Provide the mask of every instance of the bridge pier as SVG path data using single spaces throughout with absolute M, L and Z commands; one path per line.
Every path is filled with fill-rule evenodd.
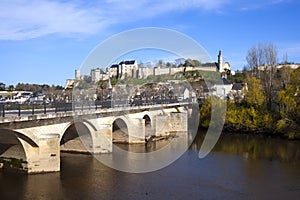
M 27 157 L 28 167 L 28 173 L 52 172 L 56 172 L 60 171 L 60 135 L 58 134 L 44 134 L 39 137 L 39 150 L 38 155 L 36 154 L 32 154 L 28 153 L 28 159 Z
M 167 115 L 157 115 L 155 118 L 155 127 L 154 125 L 155 132 L 155 136 L 162 136 L 169 135 L 169 116 Z
M 155 136 L 178 135 L 176 136 L 185 137 L 187 136 L 188 127 L 187 112 L 171 112 L 171 113 L 163 115 L 159 115 L 155 117 Z
M 98 130 L 92 132 L 93 138 L 93 149 L 92 153 L 94 154 L 105 153 L 111 153 L 112 151 L 112 126 L 109 124 L 99 124 L 97 128 Z
M 185 137 L 187 136 L 188 128 L 188 113 L 186 112 L 181 112 L 173 113 L 175 112 L 171 113 L 170 112 L 169 125 L 170 125 L 169 128 L 171 134 L 175 134 L 180 137 Z
M 39 138 L 39 145 L 38 147 L 34 147 L 29 144 L 23 140 L 19 138 L 20 141 L 22 145 L 26 155 L 26 162 L 25 160 L 26 165 L 22 169 L 20 168 L 21 171 L 24 171 L 28 173 L 35 173 L 52 172 L 56 172 L 60 171 L 60 139 L 59 134 L 49 134 L 45 135 L 41 135 Z
M 129 120 L 128 128 L 129 142 L 130 144 L 137 143 L 145 143 L 145 119 L 133 118 Z

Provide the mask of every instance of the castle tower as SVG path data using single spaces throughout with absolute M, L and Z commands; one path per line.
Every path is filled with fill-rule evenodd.
M 223 64 L 222 53 L 220 49 L 218 56 L 218 68 L 219 72 L 222 72 L 223 70 Z
M 76 69 L 75 72 L 75 80 L 80 80 L 80 70 Z

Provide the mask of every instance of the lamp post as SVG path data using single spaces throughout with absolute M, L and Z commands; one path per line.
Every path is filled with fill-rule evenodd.
M 109 94 L 111 101 L 112 106 L 113 108 L 113 104 L 112 91 L 112 87 L 110 79 L 110 78 L 109 76 L 108 82 L 108 86 Z
M 101 90 L 101 94 L 102 92 L 101 97 L 101 105 L 103 105 L 103 94 L 104 96 L 103 88 L 104 90 L 103 85 L 104 87 L 103 80 L 103 74 L 102 72 L 102 77 Z

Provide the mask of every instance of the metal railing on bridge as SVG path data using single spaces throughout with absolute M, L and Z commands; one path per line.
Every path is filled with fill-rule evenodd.
M 132 101 L 126 100 L 101 101 L 94 101 L 72 102 L 54 102 L 49 104 L 43 103 L 45 104 L 10 104 L 0 103 L 0 117 L 15 116 L 35 115 L 39 114 L 43 114 L 63 112 L 72 112 L 90 110 L 95 110 L 111 108 L 130 107 L 141 106 L 161 104 L 168 104 L 184 102 L 190 102 L 190 99 L 183 100 L 179 102 L 177 99 L 152 99 L 150 100 L 136 100 Z

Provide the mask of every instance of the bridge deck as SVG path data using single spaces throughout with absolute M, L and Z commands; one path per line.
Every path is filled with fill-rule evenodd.
M 94 107 L 82 107 L 78 108 L 75 112 L 73 111 L 64 111 L 58 112 L 54 110 L 56 109 L 48 110 L 46 115 L 45 113 L 44 115 L 43 109 L 37 110 L 33 116 L 29 110 L 27 114 L 28 115 L 25 115 L 19 116 L 15 114 L 15 111 L 7 112 L 5 117 L 0 117 L 0 124 L 5 123 L 17 122 L 28 121 L 57 118 L 70 117 L 80 116 L 97 115 L 104 115 L 102 116 L 110 115 L 113 113 L 124 112 L 133 113 L 137 112 L 141 110 L 157 110 L 157 109 L 180 106 L 186 106 L 191 104 L 191 102 L 182 102 L 178 103 L 160 104 L 152 105 L 148 105 L 127 107 L 123 107 L 105 108 L 97 109 Z

